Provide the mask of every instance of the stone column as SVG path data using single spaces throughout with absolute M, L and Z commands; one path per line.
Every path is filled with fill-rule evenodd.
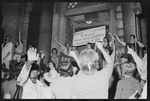
M 45 61 L 43 62 L 47 63 L 48 62 L 51 51 L 51 47 L 52 33 L 52 28 L 53 12 L 53 3 L 51 2 L 43 2 L 43 5 L 41 15 L 40 29 L 39 38 L 38 50 L 40 51 L 40 50 L 44 52 L 45 54 Z
M 126 2 L 128 3 L 123 3 L 123 9 L 122 7 L 123 11 L 123 20 L 124 24 L 123 22 L 124 29 L 125 41 L 128 42 L 129 42 L 129 35 L 134 34 L 135 36 L 135 17 L 132 6 L 131 7 L 131 3 L 130 3 Z
M 66 39 L 66 19 L 64 14 L 66 3 L 61 3 L 60 6 L 61 6 L 60 10 L 59 19 L 59 29 L 58 27 L 59 31 L 59 35 L 58 33 L 59 36 L 58 41 L 63 45 L 65 45 Z M 58 49 L 59 53 L 61 50 L 60 46 Z
M 53 17 L 53 22 L 52 35 L 52 39 L 53 39 L 56 38 L 54 39 L 59 40 L 59 29 L 58 31 L 59 27 L 59 7 L 60 9 L 59 4 L 61 2 L 54 2 L 54 6 Z M 55 41 L 53 40 L 52 40 L 51 45 L 51 49 L 54 48 L 58 49 L 58 46 L 59 47 Z M 58 54 L 59 54 L 59 50 L 58 50 Z

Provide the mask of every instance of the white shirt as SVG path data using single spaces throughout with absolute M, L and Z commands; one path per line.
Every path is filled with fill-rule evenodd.
M 23 87 L 22 99 L 42 99 L 44 97 L 44 93 L 42 92 L 44 92 L 44 88 L 42 83 L 38 80 L 37 80 L 36 84 L 32 83 L 32 82 L 29 78 L 27 82 Z
M 78 76 L 75 80 L 73 84 L 74 84 L 73 89 L 73 95 L 74 93 L 76 97 L 80 99 L 108 99 L 108 95 L 109 83 L 110 76 L 112 75 L 113 66 L 112 64 L 108 64 L 110 65 L 106 65 L 110 67 L 106 67 L 101 70 L 102 71 L 97 71 L 95 74 L 90 76 L 91 75 L 86 75 L 81 73 L 81 70 L 80 73 L 79 72 Z
M 12 59 L 12 55 L 13 43 L 12 42 L 8 42 L 3 48 L 3 43 L 2 46 L 2 61 L 3 61 L 3 59 L 7 54 L 9 51 L 10 53 L 6 60 L 11 60 Z M 3 63 L 3 62 L 2 62 L 2 63 Z
M 71 99 L 71 94 L 72 82 L 73 78 L 71 77 L 61 77 L 60 75 L 60 77 L 56 79 L 56 80 L 52 82 L 51 86 L 52 90 L 53 93 L 57 100 L 58 99 Z
M 23 45 L 24 44 L 20 43 L 15 50 L 16 53 L 21 53 L 23 50 Z

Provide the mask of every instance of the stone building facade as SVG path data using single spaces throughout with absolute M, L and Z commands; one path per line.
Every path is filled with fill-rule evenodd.
M 2 23 L 2 27 L 5 31 L 5 35 L 10 34 L 12 37 L 11 41 L 15 44 L 15 43 L 17 39 L 17 32 L 20 30 L 22 34 L 22 39 L 24 46 L 24 53 L 25 53 L 28 47 L 27 45 L 29 29 L 28 27 L 30 23 L 29 23 L 31 19 L 29 19 L 31 13 L 35 10 L 39 10 L 41 13 L 40 19 L 40 23 L 39 32 L 37 34 L 39 38 L 37 39 L 38 43 L 37 44 L 39 51 L 41 50 L 46 54 L 45 63 L 49 62 L 49 58 L 51 51 L 52 48 L 57 48 L 58 50 L 58 54 L 60 53 L 61 49 L 53 40 L 54 38 L 64 45 L 66 41 L 67 42 L 72 43 L 73 33 L 77 32 L 76 31 L 103 25 L 109 25 L 109 30 L 112 34 L 116 33 L 122 41 L 127 41 L 128 43 L 128 38 L 130 34 L 135 34 L 135 18 L 131 3 L 129 2 L 125 3 L 119 2 L 69 2 L 52 2 L 54 3 L 46 2 L 30 2 L 24 3 L 10 2 L 12 3 L 6 2 L 2 2 L 2 17 L 3 15 Z M 140 20 L 141 30 L 142 35 L 138 37 L 141 42 L 147 47 L 147 33 L 146 31 L 147 27 L 146 22 L 147 24 L 146 16 L 144 19 Z M 86 15 L 90 14 L 96 14 L 95 18 L 93 18 L 93 24 L 89 25 L 85 23 L 86 18 L 85 14 Z M 125 51 L 122 45 L 120 44 L 116 41 L 117 50 L 121 53 Z M 82 47 L 79 47 L 80 50 L 82 50 Z

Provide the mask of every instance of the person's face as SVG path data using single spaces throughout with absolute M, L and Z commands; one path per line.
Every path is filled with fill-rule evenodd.
M 10 73 L 8 72 L 4 73 L 5 80 L 6 78 L 7 80 L 10 76 Z
M 135 64 L 131 62 L 130 64 L 129 62 L 130 68 L 136 68 Z
M 103 38 L 103 42 L 106 43 L 107 43 L 108 39 L 107 41 L 107 38 Z
M 72 47 L 72 50 L 75 51 L 76 49 L 76 47 Z
M 146 82 L 145 80 L 141 80 L 140 83 L 143 88 Z
M 56 50 L 54 49 L 52 52 L 52 54 L 56 55 L 54 54 L 56 54 Z
M 91 49 L 91 45 L 89 44 L 87 44 L 86 48 L 89 49 Z
M 109 54 L 109 50 L 107 49 L 104 50 Z
M 44 81 L 44 77 L 40 77 L 40 81 L 44 82 L 42 81 Z
M 70 48 L 69 47 L 69 43 L 66 43 L 66 47 Z
M 136 68 L 134 63 L 124 63 L 124 65 L 123 63 L 121 67 L 124 68 L 130 68 L 135 69 Z
M 32 70 L 30 75 L 30 79 L 36 80 L 38 76 L 38 70 Z
M 121 58 L 121 63 L 123 63 L 127 62 L 127 58 Z
M 6 42 L 9 42 L 10 40 L 10 36 L 7 36 L 6 38 Z
M 130 42 L 133 43 L 134 41 L 134 37 L 132 36 L 130 36 Z
M 52 69 L 54 68 L 54 66 L 52 62 L 49 63 L 49 68 Z

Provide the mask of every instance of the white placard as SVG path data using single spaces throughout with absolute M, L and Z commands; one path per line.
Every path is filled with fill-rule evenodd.
M 103 41 L 104 36 L 105 38 L 106 31 L 105 26 L 101 26 L 103 27 L 99 27 L 85 30 L 74 33 L 73 40 L 73 46 L 78 46 L 87 44 L 88 42 L 95 43 L 95 41 Z

